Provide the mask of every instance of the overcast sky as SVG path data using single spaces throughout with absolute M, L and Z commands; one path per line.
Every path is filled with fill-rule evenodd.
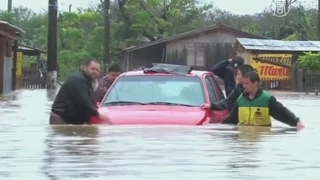
M 251 14 L 258 13 L 262 11 L 266 8 L 270 8 L 270 7 L 272 0 L 203 0 L 206 1 L 212 1 L 215 7 L 232 12 L 235 14 Z M 13 2 L 13 6 L 15 7 L 20 6 L 24 6 L 34 10 L 38 12 L 42 10 L 43 9 L 47 9 L 48 0 L 12 0 Z M 73 10 L 77 7 L 87 7 L 90 3 L 95 2 L 99 2 L 99 0 L 58 0 L 59 7 L 59 11 L 67 11 L 68 9 L 69 4 L 72 4 Z M 298 0 L 298 2 L 311 5 L 316 6 L 318 0 Z M 7 7 L 7 0 L 0 0 L 0 5 L 1 3 L 0 9 L 4 11 Z M 280 0 L 274 0 L 277 1 L 282 1 Z

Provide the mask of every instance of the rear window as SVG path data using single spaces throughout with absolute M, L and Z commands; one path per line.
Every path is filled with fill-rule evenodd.
M 105 99 L 104 104 L 112 102 L 120 101 L 137 102 L 143 103 L 162 102 L 170 103 L 183 104 L 193 106 L 201 106 L 205 102 L 205 98 L 203 88 L 200 77 L 183 76 L 179 76 L 165 75 L 157 76 L 153 75 L 151 76 L 125 76 L 121 77 L 117 80 Z

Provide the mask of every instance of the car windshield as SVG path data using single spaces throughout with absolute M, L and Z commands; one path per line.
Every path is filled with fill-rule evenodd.
M 104 101 L 103 106 L 119 105 L 138 104 L 144 105 L 153 104 L 191 106 L 201 106 L 204 102 L 204 93 L 203 88 L 200 77 L 183 76 L 165 75 L 161 75 L 157 76 L 153 75 L 151 76 L 126 76 L 122 77 L 117 80 L 107 96 Z

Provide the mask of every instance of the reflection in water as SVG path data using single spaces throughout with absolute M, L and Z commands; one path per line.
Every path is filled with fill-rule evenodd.
M 263 141 L 263 136 L 273 135 L 277 134 L 279 135 L 284 134 L 288 132 L 297 132 L 297 129 L 295 128 L 276 128 L 268 127 L 250 126 L 239 126 L 234 128 L 236 129 L 234 130 L 238 131 L 237 138 L 240 141 L 255 142 L 259 142 Z
M 263 133 L 270 133 L 271 131 L 270 127 L 266 127 L 260 128 L 261 127 L 243 126 L 238 127 L 236 126 L 230 126 L 227 125 L 219 127 L 218 131 L 211 134 L 215 140 L 220 137 L 224 142 L 223 146 L 222 151 L 217 153 L 221 156 L 222 155 L 226 157 L 225 162 L 225 171 L 229 171 L 230 175 L 228 179 L 234 178 L 236 179 L 247 178 L 251 178 L 255 177 L 249 174 L 259 167 L 260 162 L 257 158 L 257 154 L 259 154 L 259 148 L 260 148 L 258 144 L 261 140 Z
M 95 163 L 98 159 L 99 151 L 99 145 L 97 139 L 99 132 L 97 127 L 93 126 L 51 126 L 52 131 L 46 139 L 45 142 L 48 148 L 45 150 L 46 158 L 44 158 L 44 165 L 43 170 L 46 175 L 51 178 L 56 179 L 54 178 L 60 179 L 61 177 L 66 178 L 69 176 L 76 177 L 93 177 L 94 171 L 90 173 L 90 169 L 95 168 Z
M 297 132 L 296 128 L 276 128 L 268 127 L 246 126 L 231 126 L 225 125 L 225 127 L 221 126 L 220 128 L 213 128 L 220 131 L 212 133 L 211 134 L 215 140 L 218 137 L 222 139 L 225 143 L 223 149 L 224 152 L 219 152 L 220 155 L 225 154 L 228 158 L 226 165 L 227 171 L 233 174 L 227 178 L 246 179 L 251 178 L 253 179 L 264 178 L 263 176 L 256 173 L 255 170 L 263 169 L 263 162 L 265 159 L 260 157 L 264 147 L 260 145 L 267 139 L 276 140 L 278 136 L 284 136 L 290 132 Z
M 17 95 L 15 92 L 14 94 L 6 95 L 0 95 L 0 101 L 13 101 L 17 99 Z
M 240 178 L 249 178 L 249 177 L 253 178 L 257 176 L 254 170 L 261 167 L 263 159 L 261 159 L 257 156 L 259 156 L 263 147 L 260 146 L 261 142 L 263 142 L 265 137 L 268 136 L 276 139 L 275 135 L 284 135 L 287 131 L 293 128 L 287 129 L 286 128 L 275 130 L 275 131 L 270 127 L 266 127 L 244 126 L 239 126 L 234 129 L 239 132 L 235 135 L 236 142 L 230 144 L 234 147 L 232 148 L 236 154 L 235 158 L 230 158 L 230 168 L 234 169 L 237 173 Z
M 18 106 L 18 105 L 14 103 L 15 99 L 16 101 L 19 95 L 19 93 L 17 92 L 13 92 L 15 93 L 12 93 L 8 95 L 0 95 L 0 108 L 4 108 L 9 110 L 10 112 L 10 108 L 13 108 Z

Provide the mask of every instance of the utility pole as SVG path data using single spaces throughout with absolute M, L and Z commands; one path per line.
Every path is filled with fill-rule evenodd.
M 48 3 L 48 36 L 47 57 L 47 88 L 50 89 L 54 89 L 56 88 L 57 80 L 57 20 L 58 4 L 57 0 L 49 0 Z
M 12 11 L 12 0 L 8 0 L 8 4 L 7 11 L 10 12 Z
M 287 13 L 290 7 L 289 8 L 290 5 L 289 0 L 285 0 L 285 13 Z M 286 15 L 284 18 L 284 24 L 287 25 L 288 25 L 288 19 Z
M 110 0 L 104 0 L 104 57 L 103 66 L 105 72 L 110 62 Z
M 318 28 L 317 26 L 318 32 L 318 40 L 320 40 L 320 0 L 318 0 L 318 13 L 317 14 L 318 18 L 317 16 L 318 24 Z

